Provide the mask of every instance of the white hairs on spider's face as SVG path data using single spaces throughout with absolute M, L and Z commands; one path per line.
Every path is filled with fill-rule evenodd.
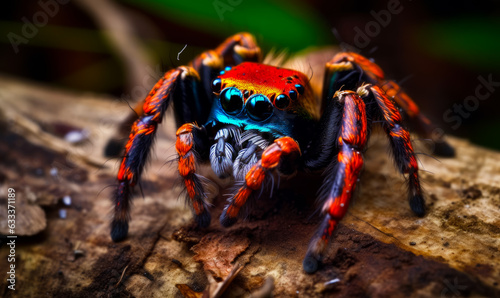
M 232 166 L 232 161 L 234 150 L 230 143 L 224 143 L 224 156 L 217 156 L 217 142 L 211 146 L 210 153 L 210 162 L 213 170 L 217 176 L 222 178 L 227 176 L 231 174 Z
M 236 144 L 240 144 L 240 139 L 241 131 L 239 127 L 235 126 L 227 126 L 217 131 L 215 138 L 215 140 L 222 138 L 226 141 L 230 139 L 231 138 Z
M 232 170 L 233 166 L 233 157 L 235 150 L 231 144 L 231 143 L 238 144 L 240 143 L 240 129 L 234 126 L 231 126 L 220 129 L 215 136 L 215 143 L 211 146 L 210 151 L 210 162 L 213 170 L 217 176 L 223 178 L 231 175 Z M 223 145 L 221 149 L 221 145 Z
M 244 131 L 241 135 L 240 142 L 240 147 L 243 147 L 244 143 L 251 143 L 256 145 L 262 149 L 262 150 L 266 148 L 269 144 L 270 142 L 262 137 L 260 133 L 256 130 L 246 130 L 248 131 Z
M 243 131 L 241 135 L 240 144 L 241 149 L 238 153 L 233 166 L 233 175 L 237 182 L 238 181 L 244 180 L 245 176 L 252 166 L 258 162 L 257 152 L 265 150 L 269 145 L 270 141 L 262 137 L 262 135 L 256 130 L 249 130 L 247 131 Z
M 245 177 L 248 172 L 252 167 L 254 165 L 257 163 L 258 159 L 255 151 L 250 154 L 252 155 L 248 156 L 244 156 L 248 153 L 247 151 L 251 149 L 249 148 L 242 148 L 238 153 L 233 165 L 233 175 L 236 181 L 242 181 L 246 178 Z
M 221 129 L 216 133 L 215 139 L 215 143 L 211 146 L 209 155 L 211 167 L 216 175 L 221 178 L 226 178 L 232 174 L 236 181 L 243 180 L 245 176 L 252 166 L 257 163 L 258 159 L 257 154 L 269 146 L 270 141 L 264 138 L 258 130 L 249 130 L 241 132 L 240 128 L 233 126 L 229 126 Z M 233 159 L 236 153 L 237 157 Z

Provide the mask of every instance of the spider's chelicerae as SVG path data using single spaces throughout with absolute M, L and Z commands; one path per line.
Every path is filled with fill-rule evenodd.
M 297 171 L 326 171 L 323 196 L 319 198 L 323 204 L 322 211 L 324 218 L 311 242 L 303 262 L 303 270 L 310 273 L 316 271 L 336 225 L 345 215 L 363 165 L 363 157 L 372 124 L 381 122 L 390 143 L 395 163 L 400 172 L 407 175 L 409 204 L 416 215 L 424 216 L 425 204 L 419 180 L 418 166 L 408 131 L 402 124 L 403 115 L 407 117 L 423 137 L 432 139 L 433 126 L 410 98 L 395 82 L 385 79 L 382 70 L 374 63 L 358 54 L 345 52 L 338 53 L 326 63 L 322 91 L 316 92 L 306 75 L 298 71 L 260 63 L 262 54 L 252 34 L 242 33 L 229 38 L 214 50 L 207 51 L 196 57 L 189 66 L 178 67 L 165 73 L 146 98 L 136 109 L 139 119 L 124 124 L 132 127 L 118 175 L 118 186 L 114 195 L 114 216 L 111 226 L 111 237 L 115 242 L 127 237 L 130 203 L 133 187 L 137 184 L 149 155 L 157 129 L 172 102 L 178 127 L 176 145 L 178 156 L 178 169 L 197 223 L 201 227 L 206 227 L 212 222 L 202 179 L 197 173 L 198 164 L 210 163 L 215 174 L 222 178 L 231 177 L 241 185 L 231 196 L 220 217 L 220 223 L 226 227 L 235 223 L 241 208 L 275 175 L 289 175 Z M 436 154 L 452 156 L 455 151 L 442 139 L 436 139 Z

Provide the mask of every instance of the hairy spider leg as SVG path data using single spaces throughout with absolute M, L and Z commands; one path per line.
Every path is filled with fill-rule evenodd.
M 357 93 L 353 91 L 339 91 L 335 95 L 343 106 L 343 114 L 340 134 L 336 142 L 339 149 L 337 160 L 332 162 L 333 167 L 328 168 L 330 172 L 325 182 L 333 183 L 327 189 L 327 198 L 323 205 L 322 212 L 325 217 L 316 234 L 312 239 L 303 262 L 303 267 L 306 272 L 311 273 L 317 271 L 318 263 L 322 258 L 336 225 L 343 218 L 346 213 L 363 165 L 363 158 L 362 154 L 365 149 L 368 137 L 367 118 L 366 114 L 365 103 Z
M 280 163 L 286 159 L 289 162 L 298 158 L 301 153 L 298 143 L 290 137 L 280 137 L 274 141 L 274 143 L 267 147 L 262 154 L 261 159 L 246 173 L 244 184 L 229 201 L 222 213 L 220 218 L 220 222 L 223 226 L 228 227 L 234 224 L 237 220 L 240 209 L 244 206 L 248 199 L 254 191 L 259 190 L 262 186 L 268 174 L 273 170 L 279 167 Z
M 248 33 L 238 33 L 228 38 L 212 51 L 205 52 L 196 57 L 192 62 L 193 67 L 198 70 L 204 65 L 217 66 L 213 64 L 219 61 L 223 61 L 224 66 L 240 64 L 245 61 L 254 62 L 259 62 L 261 59 L 261 51 L 256 42 L 254 36 Z M 209 58 L 209 60 L 205 59 Z
M 206 227 L 210 224 L 211 218 L 206 201 L 206 197 L 202 183 L 196 172 L 196 167 L 199 158 L 197 155 L 196 147 L 200 147 L 200 137 L 205 135 L 204 131 L 199 127 L 194 124 L 188 123 L 183 125 L 178 129 L 176 134 L 177 138 L 175 147 L 178 154 L 178 171 L 183 180 L 192 208 L 197 224 L 201 227 Z M 204 138 L 206 142 L 208 142 L 208 138 Z
M 252 35 L 248 33 L 238 33 L 228 38 L 215 49 L 206 51 L 195 57 L 189 65 L 198 73 L 199 81 L 202 87 L 197 98 L 188 98 L 183 95 L 184 90 L 179 87 L 179 93 L 174 98 L 174 107 L 177 128 L 183 124 L 195 121 L 199 123 L 204 123 L 208 117 L 213 99 L 211 86 L 212 82 L 226 66 L 235 65 L 245 61 L 250 61 L 259 62 L 261 59 L 261 51 Z M 132 111 L 119 126 L 117 133 L 119 136 L 123 136 L 130 132 L 131 128 L 136 119 L 144 114 L 143 107 L 146 100 L 142 100 L 136 104 Z M 105 156 L 118 156 L 121 152 L 125 142 L 122 139 L 114 138 L 109 140 L 105 148 Z
M 311 142 L 304 151 L 302 168 L 311 171 L 323 170 L 330 165 L 332 160 L 335 159 L 338 152 L 337 144 L 334 140 L 338 138 L 343 116 L 343 112 L 342 105 L 332 99 L 338 90 L 356 90 L 363 75 L 367 76 L 366 80 L 377 80 L 383 77 L 383 72 L 378 66 L 359 54 L 347 52 L 342 52 L 335 55 L 330 61 L 325 64 L 325 72 L 322 95 L 322 115 L 316 129 L 316 133 Z
M 388 97 L 393 98 L 396 103 L 400 106 L 405 114 L 409 117 L 410 123 L 412 123 L 416 132 L 424 138 L 432 140 L 434 144 L 434 153 L 440 156 L 447 157 L 451 157 L 455 156 L 455 149 L 444 140 L 444 135 L 436 133 L 436 127 L 425 115 L 421 113 L 415 102 L 402 90 L 398 84 L 393 81 L 386 81 L 380 82 L 381 89 L 384 90 Z
M 402 174 L 408 174 L 408 182 L 409 200 L 410 206 L 414 213 L 422 217 L 425 213 L 425 204 L 418 173 L 418 164 L 414 152 L 410 137 L 409 131 L 403 127 L 401 114 L 394 103 L 379 86 L 365 85 L 358 89 L 358 93 L 365 97 L 372 97 L 375 101 L 380 109 L 383 118 L 385 122 L 384 127 L 390 142 L 396 166 Z
M 191 82 L 198 79 L 196 71 L 190 67 L 179 67 L 168 72 L 157 82 L 145 100 L 143 108 L 143 115 L 133 123 L 129 138 L 125 146 L 125 153 L 121 163 L 117 177 L 118 181 L 118 186 L 113 198 L 114 202 L 114 216 L 111 225 L 111 236 L 114 241 L 119 241 L 125 238 L 128 232 L 129 211 L 133 188 L 139 180 L 149 156 L 158 125 L 162 120 L 171 100 L 175 87 L 179 81 Z
M 424 138 L 432 140 L 434 144 L 434 153 L 444 157 L 451 157 L 455 155 L 455 150 L 445 141 L 444 136 L 436 133 L 436 126 L 421 112 L 416 104 L 401 88 L 398 84 L 393 81 L 385 79 L 383 72 L 377 64 L 366 58 L 358 54 L 350 52 L 343 52 L 335 55 L 326 65 L 327 71 L 325 78 L 325 86 L 329 86 L 323 90 L 324 97 L 330 95 L 341 87 L 345 89 L 355 90 L 355 86 L 351 83 L 369 83 L 379 86 L 386 93 L 388 97 L 392 97 L 398 105 L 408 117 L 410 122 L 415 128 L 416 132 Z M 356 79 L 356 76 L 352 77 L 350 81 L 345 82 L 346 78 L 353 75 L 359 70 L 362 80 Z
M 129 139 L 125 146 L 125 152 L 118 175 L 118 186 L 114 196 L 114 215 L 111 225 L 111 236 L 114 241 L 119 241 L 125 238 L 128 232 L 129 211 L 133 188 L 139 179 L 149 155 L 156 131 L 157 126 L 161 121 L 171 101 L 174 101 L 174 110 L 177 126 L 191 122 L 205 123 L 208 117 L 213 98 L 210 86 L 212 81 L 225 66 L 247 60 L 252 61 L 260 59 L 260 50 L 257 46 L 254 37 L 247 33 L 240 33 L 229 38 L 213 51 L 204 52 L 194 59 L 191 66 L 182 66 L 167 72 L 155 85 L 149 95 L 134 108 L 134 112 L 122 122 L 118 132 L 125 132 L 130 131 Z M 110 139 L 104 153 L 109 156 L 118 155 L 123 145 L 122 140 Z M 210 217 L 205 216 L 203 212 L 197 218 L 199 224 L 203 226 L 210 222 Z M 208 152 L 208 148 L 203 148 L 199 153 Z M 204 159 L 208 159 L 208 155 L 201 157 Z M 192 206 L 196 215 L 196 206 Z M 194 175 L 193 181 L 199 179 Z M 204 86 L 199 87 L 200 81 Z M 204 192 L 200 189 L 199 194 Z
M 345 90 L 355 90 L 364 78 L 368 82 L 377 82 L 384 79 L 384 74 L 378 65 L 372 62 L 368 59 L 358 54 L 351 52 L 342 52 L 336 54 L 330 61 L 326 63 L 325 68 L 326 69 L 323 87 L 323 108 L 327 104 L 327 99 L 331 99 L 335 92 L 342 89 Z

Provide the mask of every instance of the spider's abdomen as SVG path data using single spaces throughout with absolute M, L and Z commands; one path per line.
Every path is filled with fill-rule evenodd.
M 301 139 L 307 129 L 307 124 L 316 121 L 318 117 L 316 100 L 306 77 L 303 73 L 293 70 L 250 62 L 245 62 L 231 68 L 227 67 L 212 83 L 214 93 L 217 97 L 213 104 L 209 122 L 215 121 L 219 123 L 230 124 L 245 128 L 246 130 L 253 129 L 272 134 L 276 136 L 285 135 Z

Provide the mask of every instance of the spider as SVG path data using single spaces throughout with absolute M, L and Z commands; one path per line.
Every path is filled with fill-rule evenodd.
M 322 203 L 321 213 L 324 218 L 312 238 L 303 262 L 304 271 L 311 274 L 318 269 L 335 227 L 346 213 L 363 165 L 363 156 L 372 125 L 381 122 L 389 141 L 397 169 L 407 177 L 409 204 L 416 216 L 424 216 L 425 204 L 419 178 L 418 166 L 408 130 L 402 124 L 404 115 L 416 126 L 418 134 L 436 141 L 436 153 L 445 156 L 454 156 L 454 149 L 443 140 L 432 136 L 433 126 L 407 94 L 394 81 L 386 80 L 382 70 L 373 62 L 359 54 L 348 52 L 338 53 L 326 64 L 322 92 L 314 92 L 307 76 L 299 71 L 268 65 L 261 63 L 261 52 L 252 34 L 240 33 L 228 38 L 218 47 L 200 54 L 187 66 L 181 66 L 166 72 L 135 110 L 140 118 L 129 117 L 123 126 L 131 125 L 131 130 L 117 177 L 118 185 L 114 194 L 114 215 L 111 225 L 111 239 L 118 242 L 127 236 L 130 204 L 133 188 L 138 183 L 151 150 L 156 131 L 168 107 L 173 103 L 177 127 L 175 148 L 178 154 L 178 168 L 198 227 L 207 227 L 211 220 L 203 178 L 197 172 L 199 165 L 209 163 L 214 173 L 221 178 L 233 177 L 236 187 L 220 217 L 220 223 L 226 228 L 236 222 L 241 209 L 275 175 L 289 176 L 298 170 L 308 172 L 325 171 L 322 193 L 318 196 Z

